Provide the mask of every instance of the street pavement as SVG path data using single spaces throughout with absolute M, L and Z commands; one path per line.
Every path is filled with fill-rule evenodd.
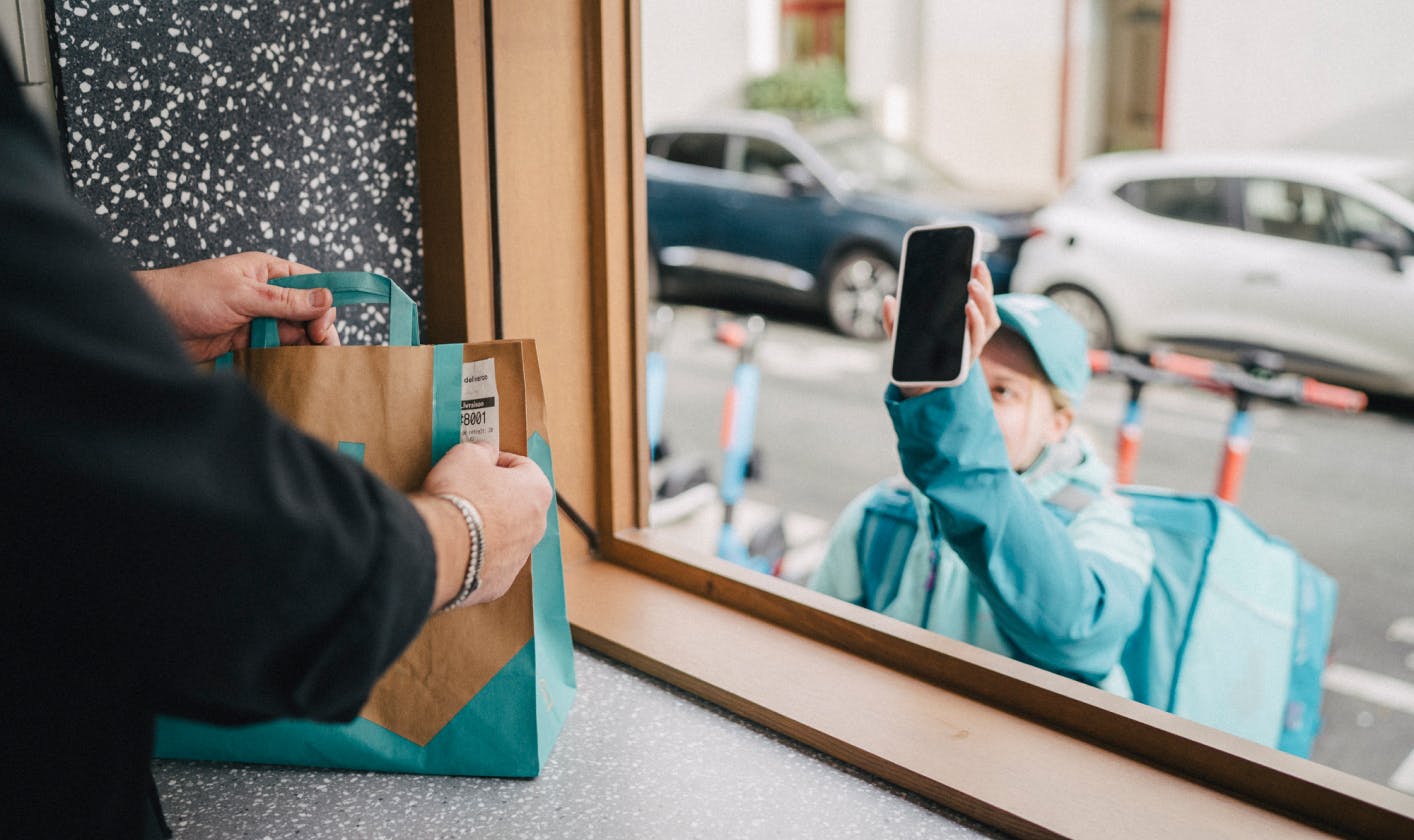
M 1409 524 L 1414 505 L 1414 414 L 1344 414 L 1318 409 L 1261 404 L 1253 409 L 1254 437 L 1239 506 L 1262 527 L 1293 544 L 1308 559 L 1336 578 L 1342 588 L 1329 666 L 1325 674 L 1324 723 L 1312 757 L 1319 763 L 1414 794 L 1414 535 Z M 749 482 L 735 520 L 747 534 L 782 512 L 792 550 L 782 576 L 801 582 L 817 560 L 831 520 L 856 493 L 899 471 L 892 430 L 880 401 L 887 378 L 888 345 L 847 340 L 808 324 L 771 321 L 755 355 L 762 374 L 756 432 L 758 477 Z M 668 366 L 663 434 L 675 469 L 702 465 L 715 481 L 720 474 L 721 413 L 738 354 L 712 339 L 712 311 L 680 305 L 662 350 Z M 1135 481 L 1195 493 L 1213 492 L 1230 404 L 1224 396 L 1172 386 L 1151 386 L 1145 393 L 1145 436 Z M 1080 425 L 1109 454 L 1128 391 L 1121 381 L 1098 379 L 1080 413 Z M 714 553 L 722 508 L 708 502 L 661 525 L 691 550 Z

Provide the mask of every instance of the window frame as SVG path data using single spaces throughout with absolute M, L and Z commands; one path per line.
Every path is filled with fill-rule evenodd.
M 570 619 L 578 642 L 993 827 L 1022 836 L 1156 836 L 1319 836 L 1326 832 L 1396 837 L 1414 827 L 1414 797 L 1227 735 L 711 557 L 683 554 L 643 527 L 649 502 L 644 370 L 649 311 L 638 0 L 577 0 L 556 4 L 413 0 L 429 334 L 436 341 L 480 340 L 507 335 L 534 337 L 540 350 L 556 458 L 556 485 L 567 505 L 560 518 Z
M 1131 208 L 1148 216 L 1172 222 L 1249 232 L 1246 227 L 1245 208 L 1243 203 L 1244 187 L 1241 178 L 1216 174 L 1146 176 L 1128 180 L 1112 191 L 1114 195 Z M 1162 214 L 1148 207 L 1136 204 L 1123 194 L 1129 187 L 1141 186 L 1147 204 L 1149 184 L 1171 181 L 1194 182 L 1201 179 L 1210 179 L 1218 182 L 1218 194 L 1224 214 L 1223 221 L 1205 221 Z
M 570 564 L 566 584 L 585 595 L 571 600 L 571 621 L 580 642 L 883 778 L 995 827 L 1028 836 L 1112 836 L 1114 825 L 1143 826 L 1158 805 L 1132 786 L 1137 773 L 1162 792 L 1169 818 L 1182 821 L 1181 836 L 1284 836 L 1306 826 L 1321 832 L 1396 837 L 1414 824 L 1409 798 L 1393 790 L 1200 725 L 767 576 L 756 574 L 708 555 L 685 555 L 648 530 L 627 528 L 601 543 L 601 558 Z M 960 701 L 973 701 L 1003 716 L 1001 742 L 1012 746 L 1011 754 L 969 755 L 956 766 L 929 760 L 928 752 L 953 753 L 949 733 L 926 732 L 935 722 L 920 711 L 932 704 L 951 709 Z M 811 659 L 824 675 L 806 689 L 852 711 L 843 725 L 828 710 L 801 708 L 793 695 L 811 677 L 801 673 L 779 683 L 780 651 Z M 904 684 L 889 695 L 913 714 L 890 721 L 880 717 L 865 685 L 881 667 Z M 678 624 L 714 626 L 716 645 L 693 636 L 704 649 L 686 651 L 671 644 L 683 636 Z M 1033 724 L 1060 736 L 1040 760 L 1032 749 Z M 987 729 L 987 724 L 971 717 L 949 719 L 958 730 Z M 1131 799 L 1108 801 L 1097 813 L 1091 800 L 1122 789 Z M 768 664 L 742 663 L 734 651 L 750 649 Z M 1161 837 L 1177 827 L 1170 823 L 1152 826 Z M 1069 778 L 1065 785 L 1046 787 L 1045 779 Z M 1013 783 L 1027 788 L 1019 797 Z

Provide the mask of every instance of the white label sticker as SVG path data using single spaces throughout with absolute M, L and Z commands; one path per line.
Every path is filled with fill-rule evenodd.
M 463 364 L 462 377 L 460 442 L 488 441 L 499 447 L 499 412 L 494 359 L 485 359 Z

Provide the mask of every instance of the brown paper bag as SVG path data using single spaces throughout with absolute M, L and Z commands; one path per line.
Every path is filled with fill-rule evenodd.
M 565 610 L 557 518 L 552 505 L 544 537 L 509 592 L 495 602 L 436 615 L 376 685 L 358 720 L 348 724 L 281 721 L 242 727 L 222 727 L 171 718 L 159 720 L 156 754 L 165 757 L 467 775 L 530 776 L 537 775 L 566 717 L 575 693 L 571 639 Z M 477 344 L 379 347 L 275 347 L 237 351 L 229 361 L 274 408 L 306 432 L 354 458 L 399 490 L 418 489 L 433 462 L 460 439 L 495 439 L 501 449 L 532 457 L 553 482 L 538 361 L 532 340 L 505 340 Z M 287 279 L 313 287 L 344 275 L 306 275 Z

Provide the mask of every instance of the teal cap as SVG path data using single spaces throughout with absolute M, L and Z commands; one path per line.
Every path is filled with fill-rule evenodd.
M 1077 406 L 1082 402 L 1091 375 L 1085 331 L 1075 319 L 1046 296 L 1032 294 L 1004 294 L 994 297 L 1002 324 L 1020 334 L 1033 349 L 1047 378 Z

